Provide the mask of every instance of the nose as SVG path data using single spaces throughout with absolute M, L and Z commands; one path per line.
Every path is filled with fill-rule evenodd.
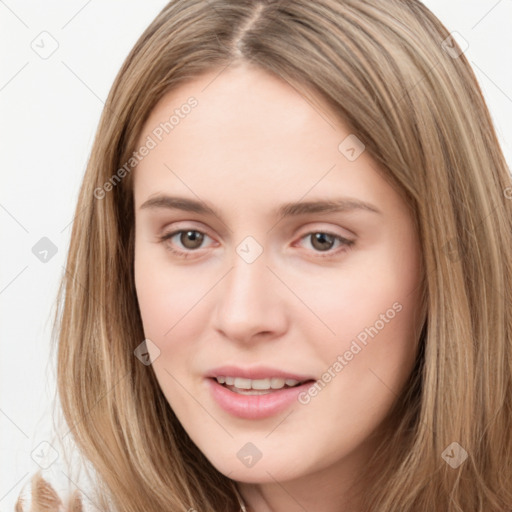
M 217 294 L 218 301 L 215 309 L 214 322 L 214 328 L 225 337 L 239 343 L 249 343 L 264 339 L 269 340 L 280 336 L 287 330 L 289 308 L 285 308 L 285 285 L 276 277 L 274 269 L 270 270 L 267 266 L 267 260 L 264 252 L 254 262 L 248 263 L 236 254 L 232 260 L 233 266 L 218 287 Z

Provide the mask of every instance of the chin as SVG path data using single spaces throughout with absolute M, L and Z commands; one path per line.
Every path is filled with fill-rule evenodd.
M 209 458 L 210 461 L 217 470 L 228 478 L 241 482 L 258 484 L 267 483 L 275 483 L 275 481 L 286 481 L 301 477 L 303 473 L 302 468 L 298 468 L 293 456 L 287 457 L 283 454 L 273 453 L 277 456 L 277 460 L 270 460 L 264 461 L 264 456 L 251 466 L 246 466 L 238 458 L 226 460 L 221 460 L 214 458 Z

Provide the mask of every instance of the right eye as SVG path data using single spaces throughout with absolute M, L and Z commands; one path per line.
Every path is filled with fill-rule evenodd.
M 186 258 L 190 257 L 192 252 L 198 250 L 206 237 L 210 238 L 207 234 L 196 229 L 180 229 L 163 235 L 159 238 L 168 250 L 180 257 Z M 174 248 L 177 243 L 181 244 L 181 248 Z M 176 236 L 177 240 L 170 245 L 169 240 L 171 243 Z

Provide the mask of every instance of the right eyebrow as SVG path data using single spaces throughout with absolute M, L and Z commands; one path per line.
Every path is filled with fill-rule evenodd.
M 190 199 L 179 197 L 173 197 L 164 195 L 160 195 L 149 199 L 140 206 L 140 209 L 145 209 L 149 208 L 153 209 L 157 208 L 176 209 L 203 214 L 218 215 L 218 213 L 212 208 L 206 205 L 206 203 Z

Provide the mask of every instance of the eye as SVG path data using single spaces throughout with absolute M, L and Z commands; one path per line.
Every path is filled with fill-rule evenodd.
M 158 238 L 162 242 L 172 241 L 173 238 L 177 237 L 177 240 L 185 250 L 176 249 L 173 245 L 176 245 L 176 241 L 172 245 L 167 243 L 166 244 L 166 248 L 173 253 L 181 257 L 186 258 L 192 255 L 191 253 L 196 250 L 199 249 L 205 238 L 211 238 L 203 232 L 195 229 L 183 229 L 181 230 L 177 230 L 171 233 L 165 234 Z
M 355 243 L 353 240 L 349 240 L 345 238 L 335 234 L 322 231 L 317 231 L 315 232 L 311 232 L 301 237 L 301 240 L 310 239 L 311 245 L 315 250 L 315 252 L 322 252 L 328 254 L 321 254 L 320 257 L 331 257 L 341 252 L 344 252 Z M 335 244 L 336 240 L 339 243 L 338 250 L 331 250 Z

